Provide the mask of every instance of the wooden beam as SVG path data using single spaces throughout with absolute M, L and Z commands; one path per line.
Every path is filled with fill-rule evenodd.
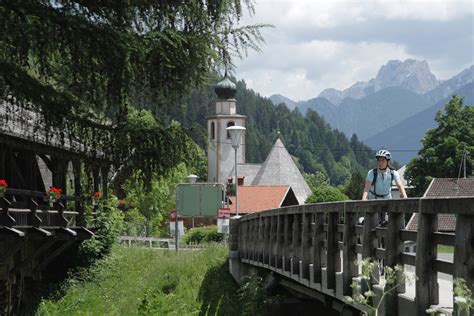
M 50 263 L 57 257 L 66 250 L 74 243 L 74 239 L 71 239 L 66 241 L 54 251 L 43 260 L 40 264 L 35 267 L 35 272 L 39 272 L 43 271 L 46 266 Z
M 420 213 L 417 238 L 416 265 L 416 273 L 417 277 L 416 284 L 416 296 L 415 298 L 417 315 L 421 315 L 426 313 L 425 311 L 432 305 L 437 305 L 439 301 L 439 293 L 437 276 L 437 272 L 435 268 L 435 263 L 437 256 L 437 247 L 434 241 L 434 237 L 433 233 L 437 230 L 437 216 L 429 213 Z

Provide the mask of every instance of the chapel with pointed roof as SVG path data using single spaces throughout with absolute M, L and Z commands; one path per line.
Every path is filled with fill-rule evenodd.
M 236 102 L 234 98 L 236 91 L 236 86 L 226 75 L 225 78 L 216 85 L 215 90 L 217 95 L 216 106 L 216 115 L 207 118 L 208 122 L 208 182 L 215 182 L 225 184 L 236 175 L 234 167 L 235 163 L 234 152 L 230 142 L 230 137 L 225 129 L 230 126 L 245 126 L 246 116 L 236 114 Z M 312 192 L 280 138 L 278 138 L 263 164 L 245 163 L 245 130 L 242 135 L 241 143 L 237 153 L 237 169 L 239 186 L 269 187 L 273 186 L 277 187 L 288 186 L 294 194 L 299 204 L 303 204 Z

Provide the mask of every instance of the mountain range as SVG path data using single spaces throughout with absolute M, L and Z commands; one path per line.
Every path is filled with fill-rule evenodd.
M 273 95 L 269 98 L 275 105 L 283 103 L 290 109 L 296 108 L 304 114 L 310 109 L 315 110 L 333 127 L 343 132 L 349 137 L 355 134 L 373 148 L 383 147 L 394 150 L 413 150 L 409 152 L 402 151 L 397 160 L 402 163 L 406 163 L 411 158 L 416 155 L 416 151 L 421 147 L 420 140 L 424 135 L 427 128 L 434 127 L 434 116 L 437 110 L 442 108 L 452 94 L 456 93 L 465 97 L 465 104 L 472 105 L 474 100 L 472 97 L 474 77 L 474 65 L 468 68 L 448 80 L 439 80 L 432 74 L 426 61 L 418 61 L 409 59 L 404 61 L 393 60 L 382 66 L 375 77 L 366 82 L 359 82 L 342 91 L 334 89 L 325 89 L 315 98 L 304 101 L 296 102 L 282 95 Z M 417 124 L 417 119 L 424 124 Z

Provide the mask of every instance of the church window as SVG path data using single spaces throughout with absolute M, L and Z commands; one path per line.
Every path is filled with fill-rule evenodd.
M 231 121 L 227 123 L 227 127 L 235 126 L 235 123 Z M 229 131 L 227 131 L 227 138 L 231 138 L 230 135 Z
M 210 127 L 210 131 L 211 139 L 214 140 L 215 138 L 215 123 L 213 122 L 212 121 Z

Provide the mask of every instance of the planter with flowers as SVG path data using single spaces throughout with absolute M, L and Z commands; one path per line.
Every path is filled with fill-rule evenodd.
M 47 197 L 51 206 L 60 199 L 62 192 L 62 190 L 57 188 L 53 186 L 51 186 L 48 191 L 47 193 Z
M 95 192 L 91 194 L 92 205 L 97 206 L 95 205 L 99 205 L 101 195 L 102 194 L 98 191 Z
M 3 198 L 5 196 L 6 190 L 8 186 L 7 182 L 5 180 L 1 179 L 0 180 L 0 198 Z

